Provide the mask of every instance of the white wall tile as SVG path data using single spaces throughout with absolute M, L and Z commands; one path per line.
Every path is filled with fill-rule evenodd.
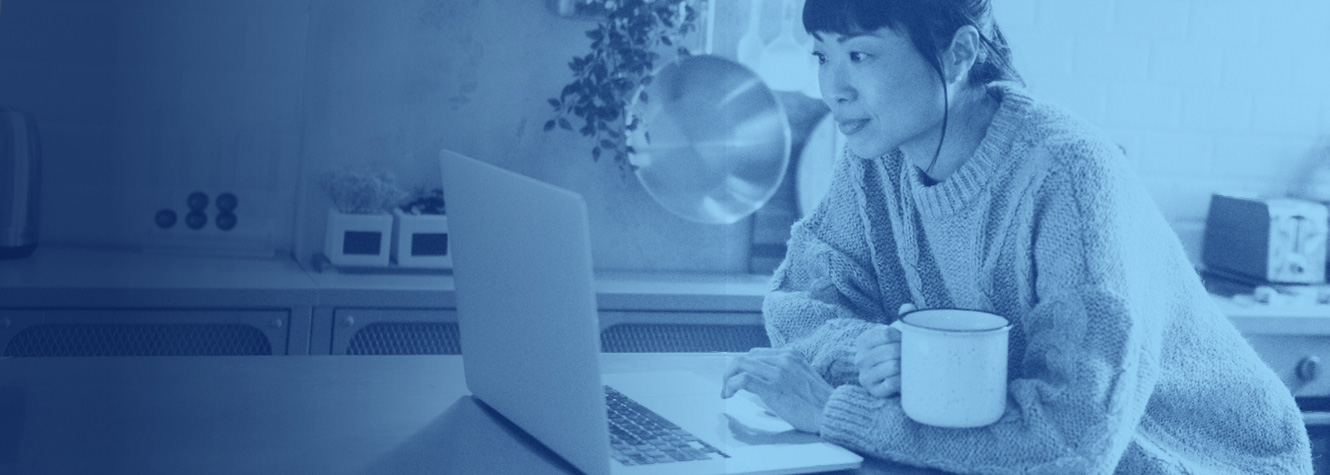
M 1330 17 L 1330 2 L 1317 1 L 1315 2 L 1279 2 L 1267 8 L 1262 8 L 1258 20 L 1258 44 L 1273 46 L 1282 45 L 1290 49 L 1299 50 L 1310 44 L 1313 48 L 1323 48 L 1330 43 L 1330 29 L 1325 25 Z
M 1284 90 L 1292 84 L 1291 78 L 1294 72 L 1292 48 L 1276 45 L 1261 44 L 1253 46 L 1223 48 L 1222 59 L 1221 84 L 1225 87 L 1238 91 L 1277 91 Z M 1309 49 L 1304 46 L 1295 50 L 1304 54 L 1311 53 Z
M 1195 133 L 1158 132 L 1145 133 L 1144 148 L 1141 152 L 1142 157 L 1139 163 L 1139 170 L 1144 173 L 1175 176 L 1207 176 L 1211 171 L 1211 163 L 1215 150 L 1214 138 L 1210 135 Z
M 1215 173 L 1218 177 L 1272 183 L 1270 188 L 1283 190 L 1287 188 L 1293 172 L 1306 151 L 1314 146 L 1311 140 L 1294 140 L 1268 137 L 1256 134 L 1250 136 L 1228 137 L 1217 138 L 1214 166 Z
M 1148 77 L 1151 44 L 1144 39 L 1128 37 L 1103 35 L 1077 35 L 1075 42 L 1074 70 L 1077 80 L 1103 81 L 1119 84 L 1127 83 L 1134 84 L 1145 83 Z
M 1190 0 L 1155 0 L 1147 2 L 1120 0 L 1112 3 L 1116 5 L 1113 30 L 1116 36 L 1145 38 L 1152 40 L 1177 40 L 1186 36 L 1189 26 Z
M 1106 118 L 1108 103 L 1108 88 L 1106 84 L 1087 81 L 1065 81 L 1047 82 L 1036 89 L 1041 99 L 1058 104 L 1069 111 L 1094 124 L 1103 124 Z
M 1182 102 L 1181 95 L 1176 89 L 1150 85 L 1111 85 L 1109 89 L 1109 98 L 1106 124 L 1113 127 L 1123 127 L 1144 128 L 1160 130 L 1174 130 L 1179 127 L 1181 120 Z
M 1039 0 L 997 0 L 992 3 L 994 18 L 1005 33 L 1012 31 L 1027 31 L 1036 27 L 1039 10 Z
M 1310 136 L 1320 132 L 1319 127 L 1320 104 L 1304 95 L 1285 93 L 1266 93 L 1254 95 L 1253 131 L 1266 136 L 1283 138 L 1288 137 L 1296 138 Z
M 1221 49 L 1205 47 L 1194 41 L 1181 41 L 1165 40 L 1152 43 L 1150 50 L 1149 77 L 1150 83 L 1188 88 L 1201 87 L 1214 87 L 1219 85 L 1221 72 Z
M 1167 208 L 1166 216 L 1172 221 L 1188 222 L 1204 220 L 1208 211 L 1209 202 L 1214 190 L 1214 182 L 1202 176 L 1194 175 L 1184 175 L 1174 178 L 1174 191 L 1169 203 L 1160 205 Z
M 1198 44 L 1218 49 L 1234 46 L 1249 46 L 1256 42 L 1259 19 L 1262 4 L 1245 0 L 1198 0 L 1192 2 L 1188 24 L 1191 39 Z
M 1114 25 L 1115 9 L 1115 3 L 1099 0 L 1040 0 L 1037 20 L 1040 30 L 1085 33 L 1105 33 L 1111 31 Z
M 1247 133 L 1251 127 L 1251 120 L 1254 108 L 1254 98 L 1248 94 L 1242 94 L 1234 91 L 1209 88 L 1187 88 L 1181 91 L 1183 98 L 1183 128 L 1214 135 L 1229 135 L 1237 133 Z
M 1013 51 L 1013 63 L 1028 85 L 1032 88 L 1062 84 L 1070 82 L 1075 55 L 1075 46 L 1070 33 L 1057 34 L 1055 39 L 1032 31 L 1011 30 L 1007 35 Z

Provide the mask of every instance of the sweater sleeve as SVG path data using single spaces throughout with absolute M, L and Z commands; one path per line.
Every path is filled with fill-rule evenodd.
M 828 195 L 811 214 L 793 226 L 786 257 L 773 276 L 772 287 L 763 302 L 764 321 L 773 346 L 793 348 L 832 385 L 857 384 L 857 370 L 853 362 L 855 338 L 865 330 L 885 321 L 877 277 L 872 266 L 872 253 L 863 220 L 863 197 L 857 187 L 859 158 L 845 156 L 838 164 Z
M 1169 308 L 1156 293 L 1165 286 L 1158 276 L 1172 274 L 1159 269 L 1177 261 L 1154 250 L 1172 248 L 1159 245 L 1154 222 L 1158 213 L 1141 189 L 1126 189 L 1124 171 L 1084 160 L 1049 174 L 1032 198 L 1031 238 L 1036 304 L 1018 319 L 1027 342 L 1023 355 L 1012 355 L 1016 378 L 1009 382 L 1006 414 L 991 426 L 968 429 L 939 428 L 916 423 L 904 414 L 898 398 L 874 398 L 859 386 L 838 387 L 824 410 L 823 436 L 853 448 L 903 463 L 962 473 L 1111 473 L 1133 437 L 1158 377 L 1159 343 Z

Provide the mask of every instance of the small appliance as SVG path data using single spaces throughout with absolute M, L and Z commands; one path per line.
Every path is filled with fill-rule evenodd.
M 1289 198 L 1258 198 L 1230 196 L 1216 194 L 1211 197 L 1202 250 L 1202 259 L 1208 270 L 1236 277 L 1277 284 L 1316 284 L 1326 282 L 1327 231 L 1330 226 L 1330 208 L 1319 202 Z

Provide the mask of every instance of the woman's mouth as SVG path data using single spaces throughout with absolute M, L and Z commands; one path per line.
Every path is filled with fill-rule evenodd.
M 854 134 L 865 127 L 869 121 L 868 119 L 860 119 L 856 120 L 851 120 L 839 122 L 839 129 L 841 133 L 847 136 Z

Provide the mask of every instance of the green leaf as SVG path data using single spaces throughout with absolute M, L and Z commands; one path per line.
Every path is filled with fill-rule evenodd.
M 691 52 L 685 47 L 679 47 L 677 50 L 678 55 L 681 57 L 687 57 L 691 56 Z
M 562 107 L 562 103 L 557 99 L 550 98 L 552 99 L 548 99 L 548 102 L 553 108 L 558 109 Z
M 608 149 L 613 149 L 617 148 L 617 144 L 612 141 L 608 139 L 603 139 L 599 142 L 601 147 Z
M 667 46 L 673 46 L 673 43 L 668 36 L 662 36 L 660 39 L 661 42 Z
M 565 118 L 558 118 L 558 126 L 566 130 L 572 131 L 571 123 Z
M 543 130 L 547 132 L 553 129 L 556 125 L 556 121 L 552 119 L 551 119 L 544 124 Z
M 648 92 L 644 89 L 639 94 L 639 98 L 640 102 L 645 103 L 649 102 L 649 96 Z
M 594 147 L 592 151 L 593 161 L 597 161 L 600 157 L 601 153 L 601 148 L 599 147 Z

